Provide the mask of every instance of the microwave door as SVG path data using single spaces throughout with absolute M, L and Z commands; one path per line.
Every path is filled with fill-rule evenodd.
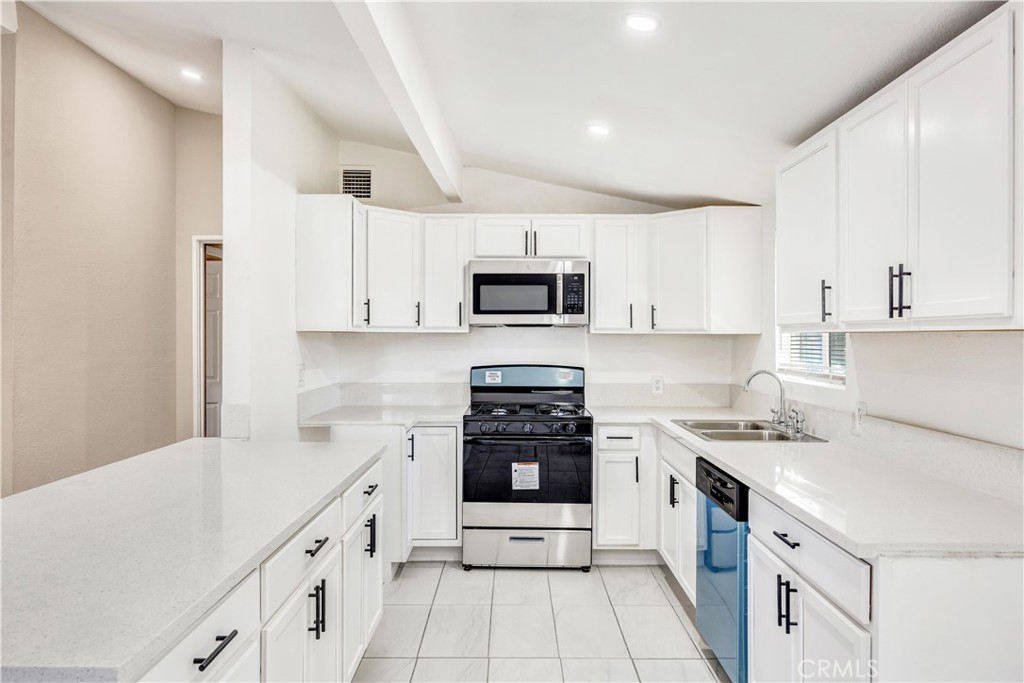
M 473 297 L 470 325 L 553 325 L 559 322 L 560 299 L 558 293 L 558 275 L 550 273 L 474 273 L 472 279 Z

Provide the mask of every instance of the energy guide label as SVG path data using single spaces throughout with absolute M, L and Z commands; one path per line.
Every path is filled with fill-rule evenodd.
M 519 462 L 511 464 L 512 472 L 512 490 L 539 490 L 539 462 Z

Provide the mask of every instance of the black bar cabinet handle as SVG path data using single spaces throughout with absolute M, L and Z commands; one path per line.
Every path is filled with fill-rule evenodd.
M 781 533 L 777 531 L 772 531 L 773 535 L 775 536 L 788 546 L 790 549 L 794 549 L 800 546 L 799 542 L 790 541 L 787 533 Z
M 416 315 L 415 324 L 420 327 L 421 321 L 421 302 L 417 302 L 415 307 L 416 311 Z
M 371 316 L 370 314 L 371 310 L 371 305 L 370 300 L 368 297 L 365 302 L 366 312 L 366 317 L 363 319 L 366 324 L 369 325 Z
M 221 653 L 232 640 L 236 637 L 238 633 L 237 629 L 234 629 L 226 636 L 217 635 L 215 639 L 219 643 L 215 649 L 205 658 L 194 658 L 193 663 L 199 665 L 198 669 L 201 673 L 206 670 Z
M 631 302 L 629 305 L 629 325 L 630 329 L 633 329 L 634 324 L 633 315 L 633 305 Z
M 320 584 L 319 598 L 320 600 L 320 617 L 319 619 L 320 633 L 326 633 L 326 608 L 327 604 L 326 599 L 326 578 L 322 578 Z
M 305 554 L 309 555 L 312 558 L 316 556 L 329 540 L 328 536 L 323 537 L 325 538 L 319 539 L 315 539 L 316 546 L 312 549 L 306 550 Z
M 370 519 L 365 522 L 364 526 L 370 530 L 370 536 L 368 545 L 364 550 L 369 553 L 370 557 L 372 558 L 376 551 L 376 514 L 373 514 Z
M 670 475 L 670 480 L 669 499 L 670 507 L 675 507 L 678 501 L 675 494 L 676 486 L 678 482 L 674 476 Z
M 894 315 L 897 309 L 894 303 L 894 291 L 893 280 L 897 277 L 894 273 L 894 269 L 891 265 L 888 269 L 889 277 L 889 284 L 888 288 L 889 296 L 889 313 L 888 317 L 891 319 L 895 317 Z
M 458 326 L 461 327 L 463 323 L 463 303 L 459 301 L 458 308 Z
M 780 629 L 783 625 L 783 603 L 782 592 L 783 582 L 781 574 L 777 574 L 777 624 Z
M 786 610 L 785 617 L 785 632 L 788 636 L 791 632 L 791 627 L 799 625 L 798 622 L 792 621 L 790 620 L 791 612 L 791 601 L 790 599 L 792 594 L 797 592 L 797 589 L 791 587 L 790 581 L 784 582 L 786 591 L 785 606 Z
M 372 496 L 373 494 L 379 486 L 379 484 L 374 484 L 370 486 L 362 493 L 367 496 Z
M 639 457 L 635 455 L 635 482 L 639 484 Z
M 903 311 L 907 310 L 911 310 L 910 304 L 904 305 L 904 277 L 912 275 L 912 272 L 904 270 L 904 264 L 900 263 L 898 270 L 898 280 L 899 278 L 898 286 L 899 314 L 898 312 L 899 317 L 903 317 Z
M 407 456 L 410 460 L 415 461 L 415 444 L 414 435 L 411 435 L 408 439 L 411 445 L 409 455 Z
M 826 322 L 826 318 L 831 316 L 833 314 L 827 311 L 826 306 L 826 291 L 833 288 L 830 286 L 826 285 L 826 280 L 822 279 L 821 282 L 821 322 Z
M 653 305 L 651 305 L 651 324 L 652 330 L 656 327 L 656 323 L 655 318 L 656 307 Z
M 537 255 L 537 232 L 535 229 L 533 232 L 533 255 Z
M 614 435 L 610 436 L 605 437 L 610 440 L 631 440 L 635 437 L 631 436 L 627 436 Z
M 525 231 L 524 234 L 525 241 L 524 246 L 524 255 L 529 256 L 529 244 L 530 238 L 529 231 Z
M 311 632 L 315 632 L 315 639 L 319 640 L 321 635 L 322 607 L 320 597 L 321 585 L 317 585 L 313 587 L 313 593 L 308 594 L 308 597 L 314 598 L 315 602 L 315 613 L 313 626 L 307 628 L 307 631 Z

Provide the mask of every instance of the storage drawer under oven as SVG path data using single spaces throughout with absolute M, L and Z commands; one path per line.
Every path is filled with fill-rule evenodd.
M 492 529 L 465 529 L 463 540 L 463 564 L 477 566 L 533 567 L 537 566 L 556 567 L 591 567 L 591 558 L 592 536 L 591 531 L 573 530 Z

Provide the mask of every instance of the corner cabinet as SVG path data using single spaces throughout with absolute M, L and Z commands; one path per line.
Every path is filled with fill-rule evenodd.
M 835 321 L 837 192 L 836 130 L 828 130 L 799 146 L 782 161 L 776 173 L 776 316 L 779 325 L 802 325 L 831 326 Z
M 297 197 L 295 248 L 295 307 L 297 332 L 316 331 L 337 332 L 351 330 L 352 272 L 352 236 L 354 200 L 348 195 L 301 195 Z

